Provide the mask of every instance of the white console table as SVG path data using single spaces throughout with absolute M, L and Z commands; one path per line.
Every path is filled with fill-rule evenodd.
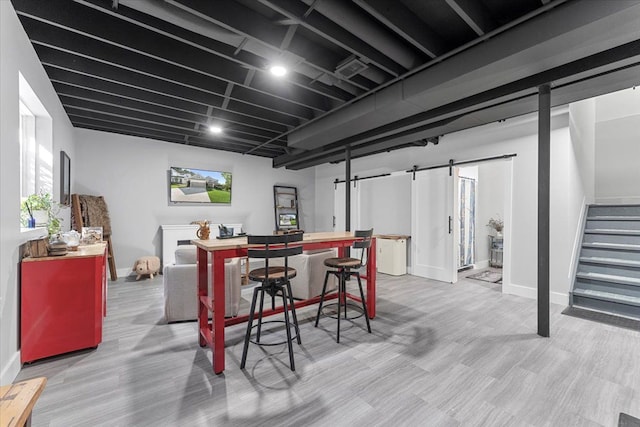
M 199 228 L 198 224 L 182 224 L 177 225 L 161 225 L 162 235 L 162 262 L 163 266 L 175 264 L 175 251 L 180 244 L 190 244 L 190 241 L 198 238 L 196 234 Z M 218 235 L 218 228 L 219 224 L 210 223 L 210 238 L 213 239 Z M 229 228 L 233 228 L 234 236 L 242 231 L 242 224 L 223 224 Z

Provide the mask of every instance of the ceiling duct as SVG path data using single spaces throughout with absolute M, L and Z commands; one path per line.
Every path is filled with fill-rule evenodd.
M 337 65 L 336 69 L 336 73 L 346 79 L 348 79 L 360 73 L 369 67 L 353 55 Z

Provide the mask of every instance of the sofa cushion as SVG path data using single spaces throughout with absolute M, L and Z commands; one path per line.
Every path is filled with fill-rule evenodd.
M 176 249 L 175 254 L 175 265 L 192 264 L 197 264 L 197 251 L 195 245 L 181 245 Z

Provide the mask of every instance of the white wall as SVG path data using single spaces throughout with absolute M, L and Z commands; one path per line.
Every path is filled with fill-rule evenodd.
M 505 212 L 505 219 L 512 219 L 505 230 L 511 236 L 511 247 L 505 247 L 505 261 L 511 261 L 511 273 L 503 284 L 504 292 L 535 298 L 537 285 L 537 119 L 535 114 L 442 136 L 439 145 L 399 150 L 388 153 L 352 160 L 352 175 L 365 176 L 410 169 L 414 164 L 420 167 L 447 164 L 450 158 L 461 161 L 514 153 L 518 155 L 512 159 L 511 178 L 512 212 Z M 572 149 L 569 133 L 568 108 L 554 109 L 552 121 L 552 165 L 551 172 L 552 188 L 551 225 L 552 229 L 551 242 L 551 280 L 552 302 L 564 303 L 568 302 L 569 282 L 565 274 L 566 264 L 562 269 L 558 265 L 563 262 L 568 263 L 572 253 L 567 250 L 566 231 L 569 221 L 567 194 L 574 191 L 575 182 L 580 180 L 575 168 L 566 168 L 567 159 Z M 335 178 L 344 179 L 344 163 L 334 165 L 324 165 L 316 167 L 316 224 L 319 229 L 330 229 L 333 209 L 333 182 Z
M 20 161 L 19 138 L 19 83 L 18 72 L 23 75 L 52 118 L 53 130 L 53 186 L 54 200 L 59 200 L 59 153 L 62 149 L 74 158 L 74 138 L 73 129 L 46 74 L 37 57 L 9 1 L 0 1 L 0 94 L 0 186 L 0 198 L 2 205 L 0 212 L 0 384 L 13 382 L 20 368 L 18 323 L 19 319 L 19 246 L 30 238 L 36 237 L 32 233 L 20 231 L 19 217 L 20 191 L 19 185 Z
M 274 214 L 273 185 L 289 185 L 298 187 L 302 227 L 307 231 L 315 231 L 313 215 L 315 209 L 314 170 L 290 171 L 283 169 L 273 169 L 271 159 L 162 142 L 148 139 L 83 129 L 76 129 L 77 155 L 71 166 L 75 169 L 75 189 L 78 194 L 103 195 L 108 205 L 112 228 L 112 239 L 114 247 L 114 255 L 120 275 L 127 274 L 138 257 L 145 255 L 156 255 L 161 257 L 161 241 L 160 224 L 186 224 L 196 220 L 207 219 L 216 223 L 242 223 L 246 232 L 271 234 L 275 227 Z M 215 205 L 204 206 L 184 205 L 170 205 L 168 201 L 168 170 L 172 166 L 233 172 L 231 206 Z
M 360 229 L 366 229 L 373 228 L 375 234 L 392 234 L 411 235 L 411 212 L 409 208 L 411 203 L 411 185 L 410 174 L 401 174 L 403 175 L 390 176 L 359 181 L 360 191 Z
M 640 89 L 628 89 L 623 91 L 616 92 L 596 98 L 595 150 L 595 198 L 598 203 L 627 204 L 640 204 L 640 167 L 638 167 L 640 156 Z

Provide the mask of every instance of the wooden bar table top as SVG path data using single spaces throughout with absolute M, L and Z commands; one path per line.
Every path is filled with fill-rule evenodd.
M 198 314 L 199 344 L 203 347 L 208 345 L 213 351 L 213 369 L 216 374 L 222 373 L 225 367 L 224 338 L 225 326 L 241 323 L 247 320 L 249 314 L 225 319 L 224 314 L 225 289 L 224 264 L 226 258 L 246 257 L 248 245 L 246 236 L 227 239 L 191 240 L 198 249 L 197 259 L 198 271 L 198 298 L 199 304 Z M 338 256 L 344 256 L 346 248 L 350 247 L 354 241 L 358 240 L 352 232 L 318 232 L 304 234 L 302 243 L 304 250 L 338 248 Z M 367 281 L 367 306 L 368 314 L 371 319 L 375 318 L 376 272 L 376 240 L 374 237 L 368 253 L 366 273 L 362 278 Z M 306 300 L 295 302 L 296 308 L 319 302 L 319 296 Z M 209 295 L 208 288 L 209 273 L 213 279 L 213 295 Z M 263 315 L 277 314 L 283 310 L 279 307 L 274 310 L 266 310 Z M 207 320 L 211 311 L 212 321 Z M 211 270 L 206 269 L 211 262 Z
M 38 378 L 22 381 L 0 387 L 0 427 L 23 427 L 30 419 L 33 407 L 44 389 L 47 379 L 43 376 Z

